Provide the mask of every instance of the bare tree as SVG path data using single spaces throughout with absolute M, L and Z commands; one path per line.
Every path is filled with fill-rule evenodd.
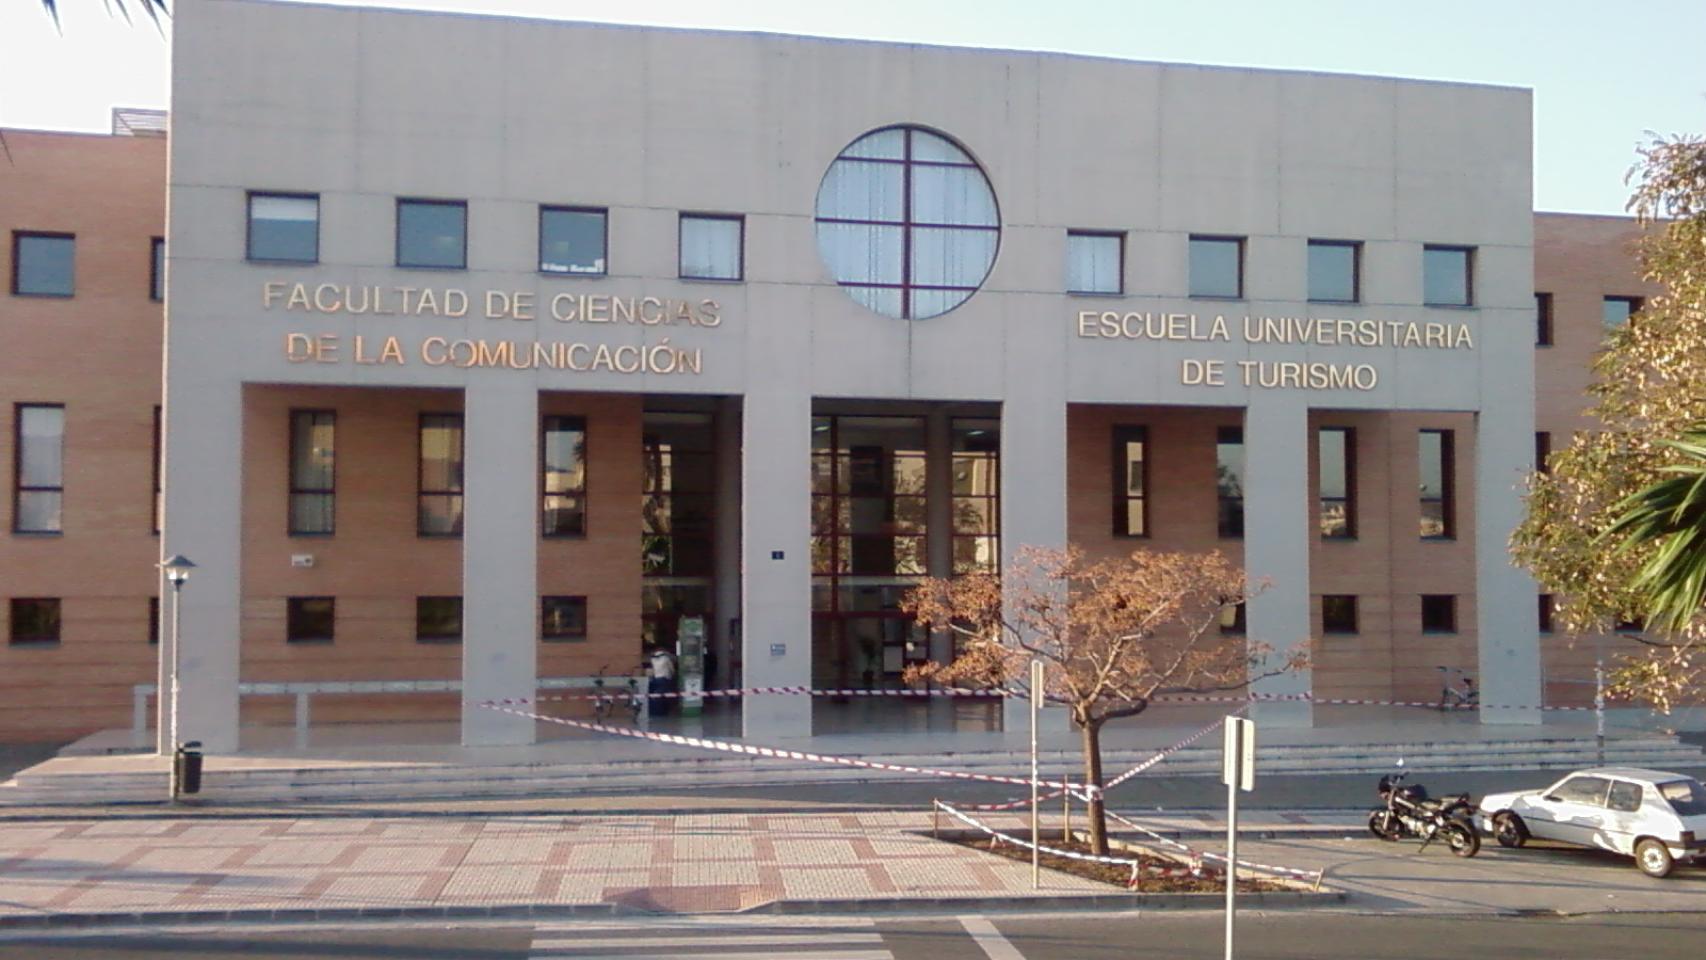
M 134 6 L 142 10 L 158 28 L 160 21 L 160 16 L 170 16 L 166 0 L 101 0 L 109 14 L 116 12 L 127 20 L 131 20 L 130 8 Z M 59 0 L 42 0 L 43 7 L 53 19 L 57 27 L 59 23 Z

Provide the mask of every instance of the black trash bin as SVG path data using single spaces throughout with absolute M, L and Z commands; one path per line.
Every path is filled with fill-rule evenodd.
M 203 758 L 200 741 L 189 741 L 180 745 L 175 752 L 173 771 L 176 795 L 197 794 L 200 790 L 202 774 Z

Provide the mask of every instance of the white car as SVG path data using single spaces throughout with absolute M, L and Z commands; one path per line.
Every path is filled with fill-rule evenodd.
M 1479 803 L 1480 825 L 1505 848 L 1521 847 L 1530 837 L 1604 849 L 1635 857 L 1637 867 L 1653 878 L 1668 876 L 1677 860 L 1706 859 L 1706 786 L 1686 775 L 1644 769 L 1607 767 L 1582 770 L 1570 774 L 1542 790 L 1488 794 Z

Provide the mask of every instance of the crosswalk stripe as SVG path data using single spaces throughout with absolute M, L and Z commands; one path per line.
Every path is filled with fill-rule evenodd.
M 961 924 L 977 945 L 990 960 L 1025 960 L 1024 955 L 1004 937 L 990 920 L 983 917 L 961 917 Z
M 553 949 L 585 949 L 631 946 L 661 947 L 668 946 L 697 946 L 734 947 L 807 944 L 825 945 L 826 932 L 782 934 L 734 934 L 711 931 L 706 931 L 696 936 L 594 937 L 577 937 L 542 939 L 536 937 L 533 942 L 534 951 Z M 874 932 L 846 932 L 832 935 L 837 943 L 883 943 L 881 934 Z

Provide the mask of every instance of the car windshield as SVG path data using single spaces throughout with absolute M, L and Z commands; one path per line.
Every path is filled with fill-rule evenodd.
M 1698 780 L 1686 779 L 1656 785 L 1657 789 L 1678 815 L 1686 817 L 1706 815 L 1706 789 Z

